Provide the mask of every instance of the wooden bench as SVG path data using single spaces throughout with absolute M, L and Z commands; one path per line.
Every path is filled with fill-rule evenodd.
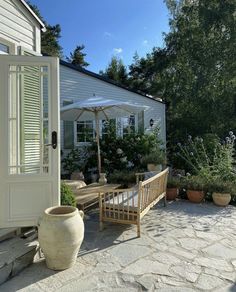
M 137 236 L 140 237 L 140 222 L 142 218 L 149 210 L 153 206 L 162 199 L 164 198 L 164 203 L 166 206 L 166 188 L 167 184 L 168 168 L 165 169 L 165 170 L 143 181 L 139 181 L 137 185 L 131 188 L 127 189 L 108 190 L 105 192 L 100 194 L 99 199 L 100 221 L 100 230 L 104 229 L 103 228 L 103 222 L 107 221 L 109 222 L 125 224 L 133 224 L 137 225 Z

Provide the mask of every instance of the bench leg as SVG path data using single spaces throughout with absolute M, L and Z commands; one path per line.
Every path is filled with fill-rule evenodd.
M 164 207 L 168 206 L 167 205 L 167 202 L 166 195 L 164 197 Z
M 141 237 L 140 223 L 141 222 L 138 222 L 137 227 L 137 237 Z
M 104 228 L 103 223 L 104 222 L 100 221 L 99 226 L 99 231 L 103 231 Z

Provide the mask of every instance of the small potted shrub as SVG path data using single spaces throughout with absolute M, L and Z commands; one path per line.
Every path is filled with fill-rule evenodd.
M 76 200 L 73 192 L 71 188 L 71 187 L 64 183 L 61 183 L 61 205 L 64 205 L 76 207 Z
M 175 200 L 178 195 L 179 191 L 179 187 L 180 183 L 179 179 L 178 179 L 174 177 L 169 177 L 168 179 L 167 186 L 166 197 L 167 195 L 167 200 Z
M 189 200 L 190 201 L 194 203 L 199 203 L 203 201 L 204 197 L 204 182 L 198 177 L 190 177 L 185 180 L 185 187 L 187 190 L 187 196 Z
M 211 182 L 208 188 L 209 192 L 213 193 L 212 194 L 212 198 L 215 204 L 219 206 L 226 206 L 230 203 L 231 199 L 232 187 L 230 183 L 228 182 L 223 182 L 219 180 L 215 180 Z
M 154 151 L 142 157 L 142 164 L 147 166 L 148 171 L 161 171 L 162 169 L 162 165 L 163 165 L 165 161 L 164 152 L 160 151 Z

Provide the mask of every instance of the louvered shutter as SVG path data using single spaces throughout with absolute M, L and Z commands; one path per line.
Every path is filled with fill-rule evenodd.
M 138 132 L 139 134 L 143 134 L 144 132 L 144 111 L 140 111 L 142 112 L 138 113 Z
M 40 90 L 45 90 L 45 86 L 41 86 L 41 78 L 39 74 L 39 67 L 27 66 L 22 66 L 25 72 L 29 72 L 30 74 L 25 74 L 21 76 L 21 109 L 22 107 L 21 124 L 22 132 L 20 136 L 21 138 L 21 151 L 20 155 L 21 159 L 21 165 L 23 165 L 21 172 L 26 173 L 37 173 L 40 171 L 41 157 L 41 136 L 40 136 L 42 125 L 42 114 L 41 97 L 43 94 Z M 34 55 L 26 51 L 22 51 L 23 55 L 28 56 L 32 56 Z

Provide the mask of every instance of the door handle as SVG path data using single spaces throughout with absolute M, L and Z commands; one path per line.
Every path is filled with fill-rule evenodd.
M 51 144 L 45 144 L 45 146 L 52 146 L 53 149 L 56 149 L 57 147 L 57 132 L 55 131 L 53 131 L 51 135 Z

